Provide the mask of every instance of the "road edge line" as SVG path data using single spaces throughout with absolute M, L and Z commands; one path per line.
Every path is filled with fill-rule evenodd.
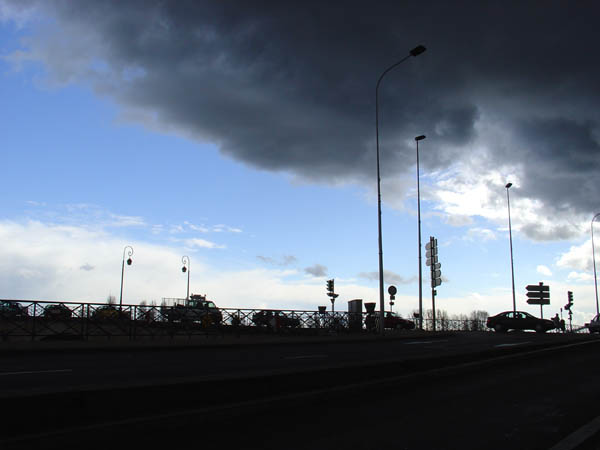
M 575 449 L 600 431 L 600 416 L 597 417 L 570 434 L 565 438 L 550 448 L 549 450 L 573 450 Z

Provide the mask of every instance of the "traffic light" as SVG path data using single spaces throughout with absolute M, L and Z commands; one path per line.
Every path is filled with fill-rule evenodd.
M 573 293 L 572 291 L 568 291 L 568 301 L 567 305 L 565 305 L 564 309 L 571 311 L 571 309 L 573 305 Z
M 334 279 L 330 279 L 332 280 L 327 280 L 327 289 L 328 293 L 334 293 Z

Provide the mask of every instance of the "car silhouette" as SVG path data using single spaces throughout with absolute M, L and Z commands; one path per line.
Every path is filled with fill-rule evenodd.
M 0 318 L 8 318 L 12 319 L 19 318 L 25 318 L 29 316 L 27 308 L 16 302 L 12 301 L 2 301 L 0 304 Z
M 600 333 L 600 315 L 596 315 L 590 322 L 585 324 L 585 327 L 587 327 L 590 333 Z
M 392 312 L 386 312 L 384 319 L 384 327 L 387 329 L 406 329 L 408 330 L 416 328 L 414 322 L 403 318 L 397 314 Z
M 110 305 L 101 306 L 95 309 L 92 314 L 92 318 L 95 320 L 107 321 L 116 320 L 130 320 L 131 316 L 130 311 L 121 310 L 114 306 L 109 304 Z
M 296 328 L 300 326 L 300 320 L 294 317 L 290 317 L 281 311 L 275 310 L 262 310 L 252 315 L 252 322 L 258 327 L 277 329 L 282 328 Z
M 556 325 L 550 320 L 538 318 L 526 312 L 520 311 L 505 311 L 494 316 L 488 317 L 486 325 L 490 328 L 492 328 L 497 332 L 506 332 L 510 330 L 517 330 L 521 331 L 526 330 L 533 330 L 539 333 L 544 333 L 549 330 L 556 328 Z
M 62 304 L 56 304 L 54 305 L 49 305 L 44 308 L 43 316 L 48 319 L 53 320 L 69 320 L 72 316 L 72 312 L 66 305 Z

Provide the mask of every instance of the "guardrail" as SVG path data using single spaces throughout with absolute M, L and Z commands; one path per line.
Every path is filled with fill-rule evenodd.
M 189 315 L 174 310 L 175 306 L 139 305 L 114 305 L 103 303 L 60 302 L 54 301 L 0 299 L 0 338 L 4 341 L 15 338 L 37 340 L 84 340 L 100 338 L 125 337 L 132 340 L 140 338 L 158 338 L 231 333 L 236 334 L 277 333 L 286 334 L 366 333 L 379 330 L 379 314 L 296 310 L 247 309 L 224 308 L 202 311 Z M 484 321 L 436 319 L 437 331 L 489 331 Z M 419 325 L 413 319 L 385 318 L 386 329 L 412 329 Z M 433 330 L 433 320 L 423 319 L 424 330 Z

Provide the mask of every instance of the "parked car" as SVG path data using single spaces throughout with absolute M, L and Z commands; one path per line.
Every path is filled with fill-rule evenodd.
M 384 319 L 384 327 L 387 329 L 399 329 L 397 330 L 404 329 L 409 330 L 415 328 L 415 323 L 412 321 L 403 318 L 399 315 L 395 313 L 391 312 L 386 312 Z
M 24 318 L 28 316 L 28 312 L 26 307 L 23 307 L 20 303 L 11 301 L 2 301 L 0 304 L 0 318 L 8 318 L 12 319 L 19 318 Z
M 486 323 L 487 327 L 492 328 L 497 332 L 506 332 L 510 330 L 534 330 L 539 333 L 544 333 L 549 330 L 556 328 L 556 326 L 551 320 L 538 318 L 526 312 L 520 311 L 507 311 L 488 318 Z
M 590 322 L 585 324 L 585 327 L 587 327 L 590 333 L 600 333 L 600 315 L 596 315 Z
M 66 305 L 62 304 L 56 304 L 54 305 L 49 305 L 45 307 L 43 314 L 45 318 L 53 320 L 69 320 L 72 316 L 72 311 Z
M 116 307 L 112 305 L 107 305 L 105 306 L 101 306 L 94 310 L 92 314 L 92 318 L 98 320 L 118 320 L 116 319 L 128 320 L 132 317 L 130 311 L 124 310 L 120 310 Z
M 395 313 L 391 312 L 385 312 L 384 319 L 384 328 L 389 329 L 395 329 L 399 330 L 404 329 L 409 330 L 415 328 L 415 323 L 412 321 L 403 318 L 399 315 Z M 365 326 L 368 331 L 375 331 L 378 329 L 379 317 L 379 311 L 374 311 L 368 313 L 365 319 Z
M 295 328 L 300 326 L 300 320 L 297 318 L 288 316 L 283 312 L 275 310 L 262 310 L 252 315 L 252 321 L 256 326 L 276 329 L 283 328 Z

